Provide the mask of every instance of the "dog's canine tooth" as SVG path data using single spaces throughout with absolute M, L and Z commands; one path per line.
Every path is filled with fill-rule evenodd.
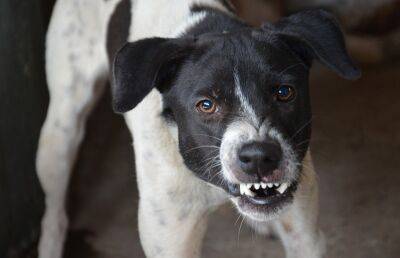
M 240 184 L 239 189 L 240 187 L 240 194 L 243 195 L 244 193 L 245 188 L 246 188 L 245 184 Z
M 249 189 L 247 188 L 246 187 L 244 193 L 249 196 L 254 197 L 255 195 L 256 194 Z
M 259 183 L 255 183 L 254 186 L 254 187 L 257 191 L 260 187 L 260 184 Z
M 261 187 L 264 189 L 266 189 L 267 185 L 266 183 L 262 182 L 261 183 Z
M 267 184 L 268 188 L 272 188 L 273 187 L 273 183 L 269 183 Z
M 285 183 L 281 184 L 281 186 L 276 190 L 281 194 L 282 194 L 287 190 L 288 186 L 288 184 L 286 183 Z

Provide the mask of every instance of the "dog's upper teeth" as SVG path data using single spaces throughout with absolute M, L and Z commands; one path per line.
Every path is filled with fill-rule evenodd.
M 262 188 L 265 189 L 266 189 L 267 185 L 266 183 L 262 182 L 260 183 Z
M 257 191 L 260 187 L 260 184 L 259 183 L 255 183 L 254 186 L 254 187 Z
M 277 191 L 281 194 L 282 194 L 287 190 L 288 186 L 288 184 L 286 183 L 282 183 L 278 189 L 277 187 Z
M 240 187 L 240 194 L 243 195 L 247 195 L 253 197 L 255 196 L 255 193 L 254 193 L 249 189 L 252 185 L 251 183 L 249 188 L 249 185 L 250 184 L 240 184 L 239 189 Z
M 268 188 L 272 188 L 273 187 L 273 183 L 267 183 Z
M 274 186 L 279 187 L 280 184 L 278 183 L 274 183 Z
M 251 188 L 253 184 L 250 183 L 246 185 L 249 190 Z

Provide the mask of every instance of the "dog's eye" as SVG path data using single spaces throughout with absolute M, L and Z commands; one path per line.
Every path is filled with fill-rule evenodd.
M 211 114 L 215 112 L 217 108 L 216 102 L 210 99 L 204 99 L 202 100 L 201 100 L 196 103 L 196 107 L 199 112 L 208 113 L 206 114 Z
M 295 95 L 295 91 L 293 87 L 288 85 L 280 85 L 277 90 L 275 95 L 277 100 L 283 102 L 288 102 L 294 99 Z

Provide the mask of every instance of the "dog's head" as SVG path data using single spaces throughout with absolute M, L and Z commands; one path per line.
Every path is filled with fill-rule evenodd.
M 342 33 L 333 17 L 324 11 L 306 11 L 286 18 L 275 24 L 268 24 L 258 28 L 244 27 L 240 30 L 202 35 L 196 38 L 190 37 L 176 39 L 152 38 L 129 43 L 117 53 L 114 65 L 114 109 L 118 112 L 130 111 L 155 87 L 162 93 L 164 109 L 162 116 L 178 129 L 179 149 L 186 165 L 201 178 L 228 191 L 241 212 L 258 220 L 264 219 L 291 201 L 301 176 L 303 159 L 308 148 L 311 131 L 311 115 L 308 84 L 309 68 L 315 58 L 346 79 L 359 78 L 360 72 L 353 64 L 346 51 Z

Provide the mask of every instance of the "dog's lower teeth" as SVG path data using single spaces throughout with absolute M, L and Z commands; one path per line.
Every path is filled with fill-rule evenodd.
M 281 194 L 282 194 L 287 190 L 288 186 L 288 184 L 287 183 L 283 183 L 282 185 L 281 183 L 281 186 L 277 188 L 277 191 Z
M 249 190 L 244 193 L 247 195 L 253 197 L 255 197 L 255 193 L 250 190 Z

